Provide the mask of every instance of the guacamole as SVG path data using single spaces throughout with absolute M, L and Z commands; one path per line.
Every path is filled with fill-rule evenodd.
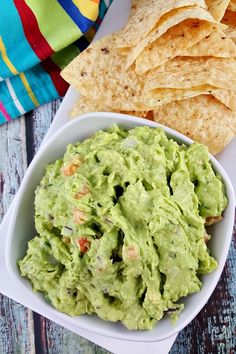
M 120 321 L 130 330 L 150 330 L 166 313 L 175 319 L 183 308 L 181 298 L 200 290 L 202 285 L 199 275 L 213 271 L 217 266 L 217 262 L 209 253 L 206 242 L 210 238 L 204 225 L 208 219 L 219 219 L 227 204 L 224 185 L 219 175 L 214 172 L 210 162 L 207 148 L 201 144 L 195 143 L 187 147 L 167 138 L 165 132 L 159 128 L 138 127 L 127 131 L 115 126 L 106 131 L 99 131 L 91 138 L 73 145 L 69 145 L 63 158 L 50 164 L 35 194 L 35 224 L 38 235 L 29 242 L 26 256 L 19 263 L 21 274 L 30 279 L 34 290 L 43 292 L 47 300 L 57 309 L 72 316 L 95 313 L 102 319 L 115 322 Z

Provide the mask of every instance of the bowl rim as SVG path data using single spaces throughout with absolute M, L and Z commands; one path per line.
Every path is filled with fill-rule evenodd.
M 155 122 L 145 119 L 133 116 L 118 113 L 108 112 L 92 112 L 83 115 L 69 122 L 52 135 L 43 145 L 33 159 L 26 172 L 18 192 L 18 196 L 11 217 L 8 234 L 6 242 L 5 261 L 9 272 L 20 285 L 28 292 L 29 296 L 37 296 L 23 284 L 23 282 L 13 269 L 10 260 L 11 242 L 14 238 L 14 228 L 19 210 L 22 196 L 30 180 L 32 171 L 37 165 L 38 161 L 59 137 L 63 136 L 63 132 L 78 126 L 82 121 L 87 120 L 99 119 L 99 117 L 108 118 L 111 122 L 110 126 L 116 123 L 112 120 L 119 119 L 133 123 L 133 128 L 135 127 L 135 123 L 139 126 L 159 127 L 164 129 L 165 132 L 175 140 L 179 140 L 188 145 L 194 143 L 191 139 L 180 133 L 170 128 Z M 123 340 L 149 342 L 161 341 L 166 339 L 175 335 L 194 319 L 208 301 L 218 282 L 226 261 L 227 256 L 231 240 L 234 221 L 234 216 L 235 200 L 233 187 L 226 172 L 219 162 L 209 153 L 211 163 L 216 171 L 221 175 L 227 190 L 228 203 L 227 208 L 230 215 L 230 221 L 225 234 L 226 239 L 225 246 L 222 251 L 222 256 L 217 269 L 215 270 L 216 274 L 212 282 L 208 287 L 207 294 L 192 312 L 192 314 L 175 326 L 172 331 L 164 335 L 153 338 L 143 337 L 139 336 L 140 331 L 134 332 L 127 330 L 127 334 L 114 333 L 114 330 L 107 332 L 107 329 L 101 329 L 94 325 L 85 323 L 84 325 L 76 324 L 79 327 L 104 336 Z M 54 313 L 62 319 L 66 316 L 71 323 L 75 324 L 72 320 L 80 317 L 70 317 L 57 310 L 50 304 L 50 309 L 48 309 L 52 314 Z M 37 299 L 37 302 L 45 304 L 42 299 Z M 47 313 L 42 314 L 47 317 Z

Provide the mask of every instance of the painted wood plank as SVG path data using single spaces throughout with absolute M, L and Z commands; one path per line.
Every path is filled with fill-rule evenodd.
M 18 189 L 21 181 L 24 175 L 27 165 L 25 143 L 25 125 L 24 118 L 19 120 L 13 121 L 4 125 L 0 127 L 0 179 L 0 183 L 1 187 L 0 194 L 0 216 L 1 220 L 6 212 Z
M 41 353 L 54 354 L 96 354 L 109 354 L 109 352 L 84 338 L 78 335 L 47 319 L 41 316 L 37 315 L 39 318 L 41 333 L 40 344 L 39 342 L 37 346 L 37 339 L 36 342 L 36 346 L 37 352 Z
M 32 311 L 28 309 L 8 298 L 3 296 L 0 293 L 0 354 L 21 354 L 25 353 L 34 354 L 35 352 L 34 331 L 33 320 L 33 316 Z
M 26 115 L 26 139 L 27 159 L 28 165 L 32 159 L 37 152 L 40 146 L 43 139 L 47 132 L 56 112 L 58 109 L 61 101 L 59 99 L 47 104 L 43 105 L 31 112 Z
M 0 213 L 0 221 L 1 221 L 18 189 L 25 172 L 27 165 L 26 159 L 25 136 L 25 122 L 23 118 L 0 127 Z M 32 312 L 28 309 L 8 298 L 0 295 L 0 354 L 10 354 L 35 353 L 34 338 L 33 316 Z
M 79 336 L 57 324 L 37 314 L 34 314 L 35 335 L 36 353 L 59 354 L 73 354 L 77 353 L 82 354 L 105 354 L 109 352 L 91 342 Z M 26 115 L 26 125 L 27 147 L 28 163 L 32 159 L 34 155 L 38 150 L 43 139 L 58 108 L 60 104 L 60 99 L 51 103 L 38 108 L 31 114 Z

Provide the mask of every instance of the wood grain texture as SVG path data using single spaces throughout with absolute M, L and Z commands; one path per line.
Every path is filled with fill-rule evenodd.
M 0 293 L 0 354 L 20 354 L 27 353 L 34 354 L 35 352 L 34 330 L 33 323 L 33 315 L 32 311 L 28 309 L 8 298 L 3 296 Z
M 47 131 L 60 104 L 61 100 L 56 100 L 49 104 L 46 104 L 36 109 L 32 112 L 26 114 L 26 121 L 25 119 L 26 127 L 26 139 L 27 159 L 28 165 L 34 156 L 37 152 Z
M 227 261 L 220 282 L 205 307 L 193 321 L 179 334 L 170 354 L 231 354 L 236 353 L 236 237 L 234 229 L 234 235 Z M 4 297 L 0 295 L 0 354 L 17 353 L 23 354 L 27 353 L 46 354 L 105 354 L 107 351 L 41 316 Z M 22 179 L 26 166 L 31 160 L 37 151 L 59 105 L 59 100 L 41 107 L 29 114 L 24 118 L 0 127 L 0 219 L 6 211 Z
M 109 354 L 109 352 L 84 338 L 81 337 L 57 324 L 41 316 L 34 314 L 35 318 L 35 330 L 37 329 L 40 334 L 40 338 L 36 339 L 36 343 L 37 353 L 58 354 Z
M 27 167 L 26 156 L 25 131 L 25 121 L 23 116 L 22 119 L 14 121 L 8 124 L 1 126 L 0 131 L 0 221 L 1 221 L 19 187 Z M 8 298 L 0 295 L 0 354 L 10 354 L 35 353 L 34 339 L 33 318 L 32 311 L 28 309 Z
M 3 216 L 6 212 L 12 200 L 18 189 L 27 167 L 26 152 L 25 122 L 24 118 L 14 121 L 8 124 L 4 124 L 0 129 L 0 197 L 0 222 Z

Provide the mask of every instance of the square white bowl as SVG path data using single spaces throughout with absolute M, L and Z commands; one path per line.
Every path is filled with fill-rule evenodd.
M 161 341 L 174 335 L 186 326 L 198 313 L 207 302 L 219 279 L 225 263 L 231 239 L 234 221 L 234 212 L 235 204 L 233 187 L 225 171 L 214 157 L 210 157 L 213 167 L 221 176 L 225 184 L 229 204 L 224 212 L 224 220 L 213 226 L 211 230 L 212 238 L 208 245 L 212 254 L 218 261 L 218 268 L 212 273 L 201 277 L 203 284 L 202 291 L 184 298 L 185 307 L 176 325 L 172 324 L 169 318 L 163 318 L 152 331 L 129 331 L 119 323 L 106 322 L 94 315 L 85 315 L 77 317 L 71 317 L 56 310 L 46 301 L 41 293 L 34 293 L 29 281 L 20 276 L 17 261 L 24 256 L 27 248 L 27 242 L 36 235 L 34 224 L 34 196 L 35 190 L 44 174 L 46 165 L 63 156 L 68 144 L 84 140 L 99 130 L 109 128 L 115 123 L 125 129 L 130 129 L 136 126 L 162 127 L 168 136 L 176 141 L 187 145 L 191 144 L 192 140 L 171 129 L 148 120 L 120 114 L 99 112 L 86 114 L 67 124 L 51 137 L 34 158 L 26 173 L 18 195 L 12 217 L 6 245 L 5 260 L 10 275 L 18 285 L 19 290 L 24 291 L 25 295 L 24 303 L 34 303 L 34 310 L 49 318 L 60 318 L 60 323 L 70 323 L 83 329 L 105 336 L 123 340 L 145 342 Z M 15 299 L 17 300 L 17 293 Z

